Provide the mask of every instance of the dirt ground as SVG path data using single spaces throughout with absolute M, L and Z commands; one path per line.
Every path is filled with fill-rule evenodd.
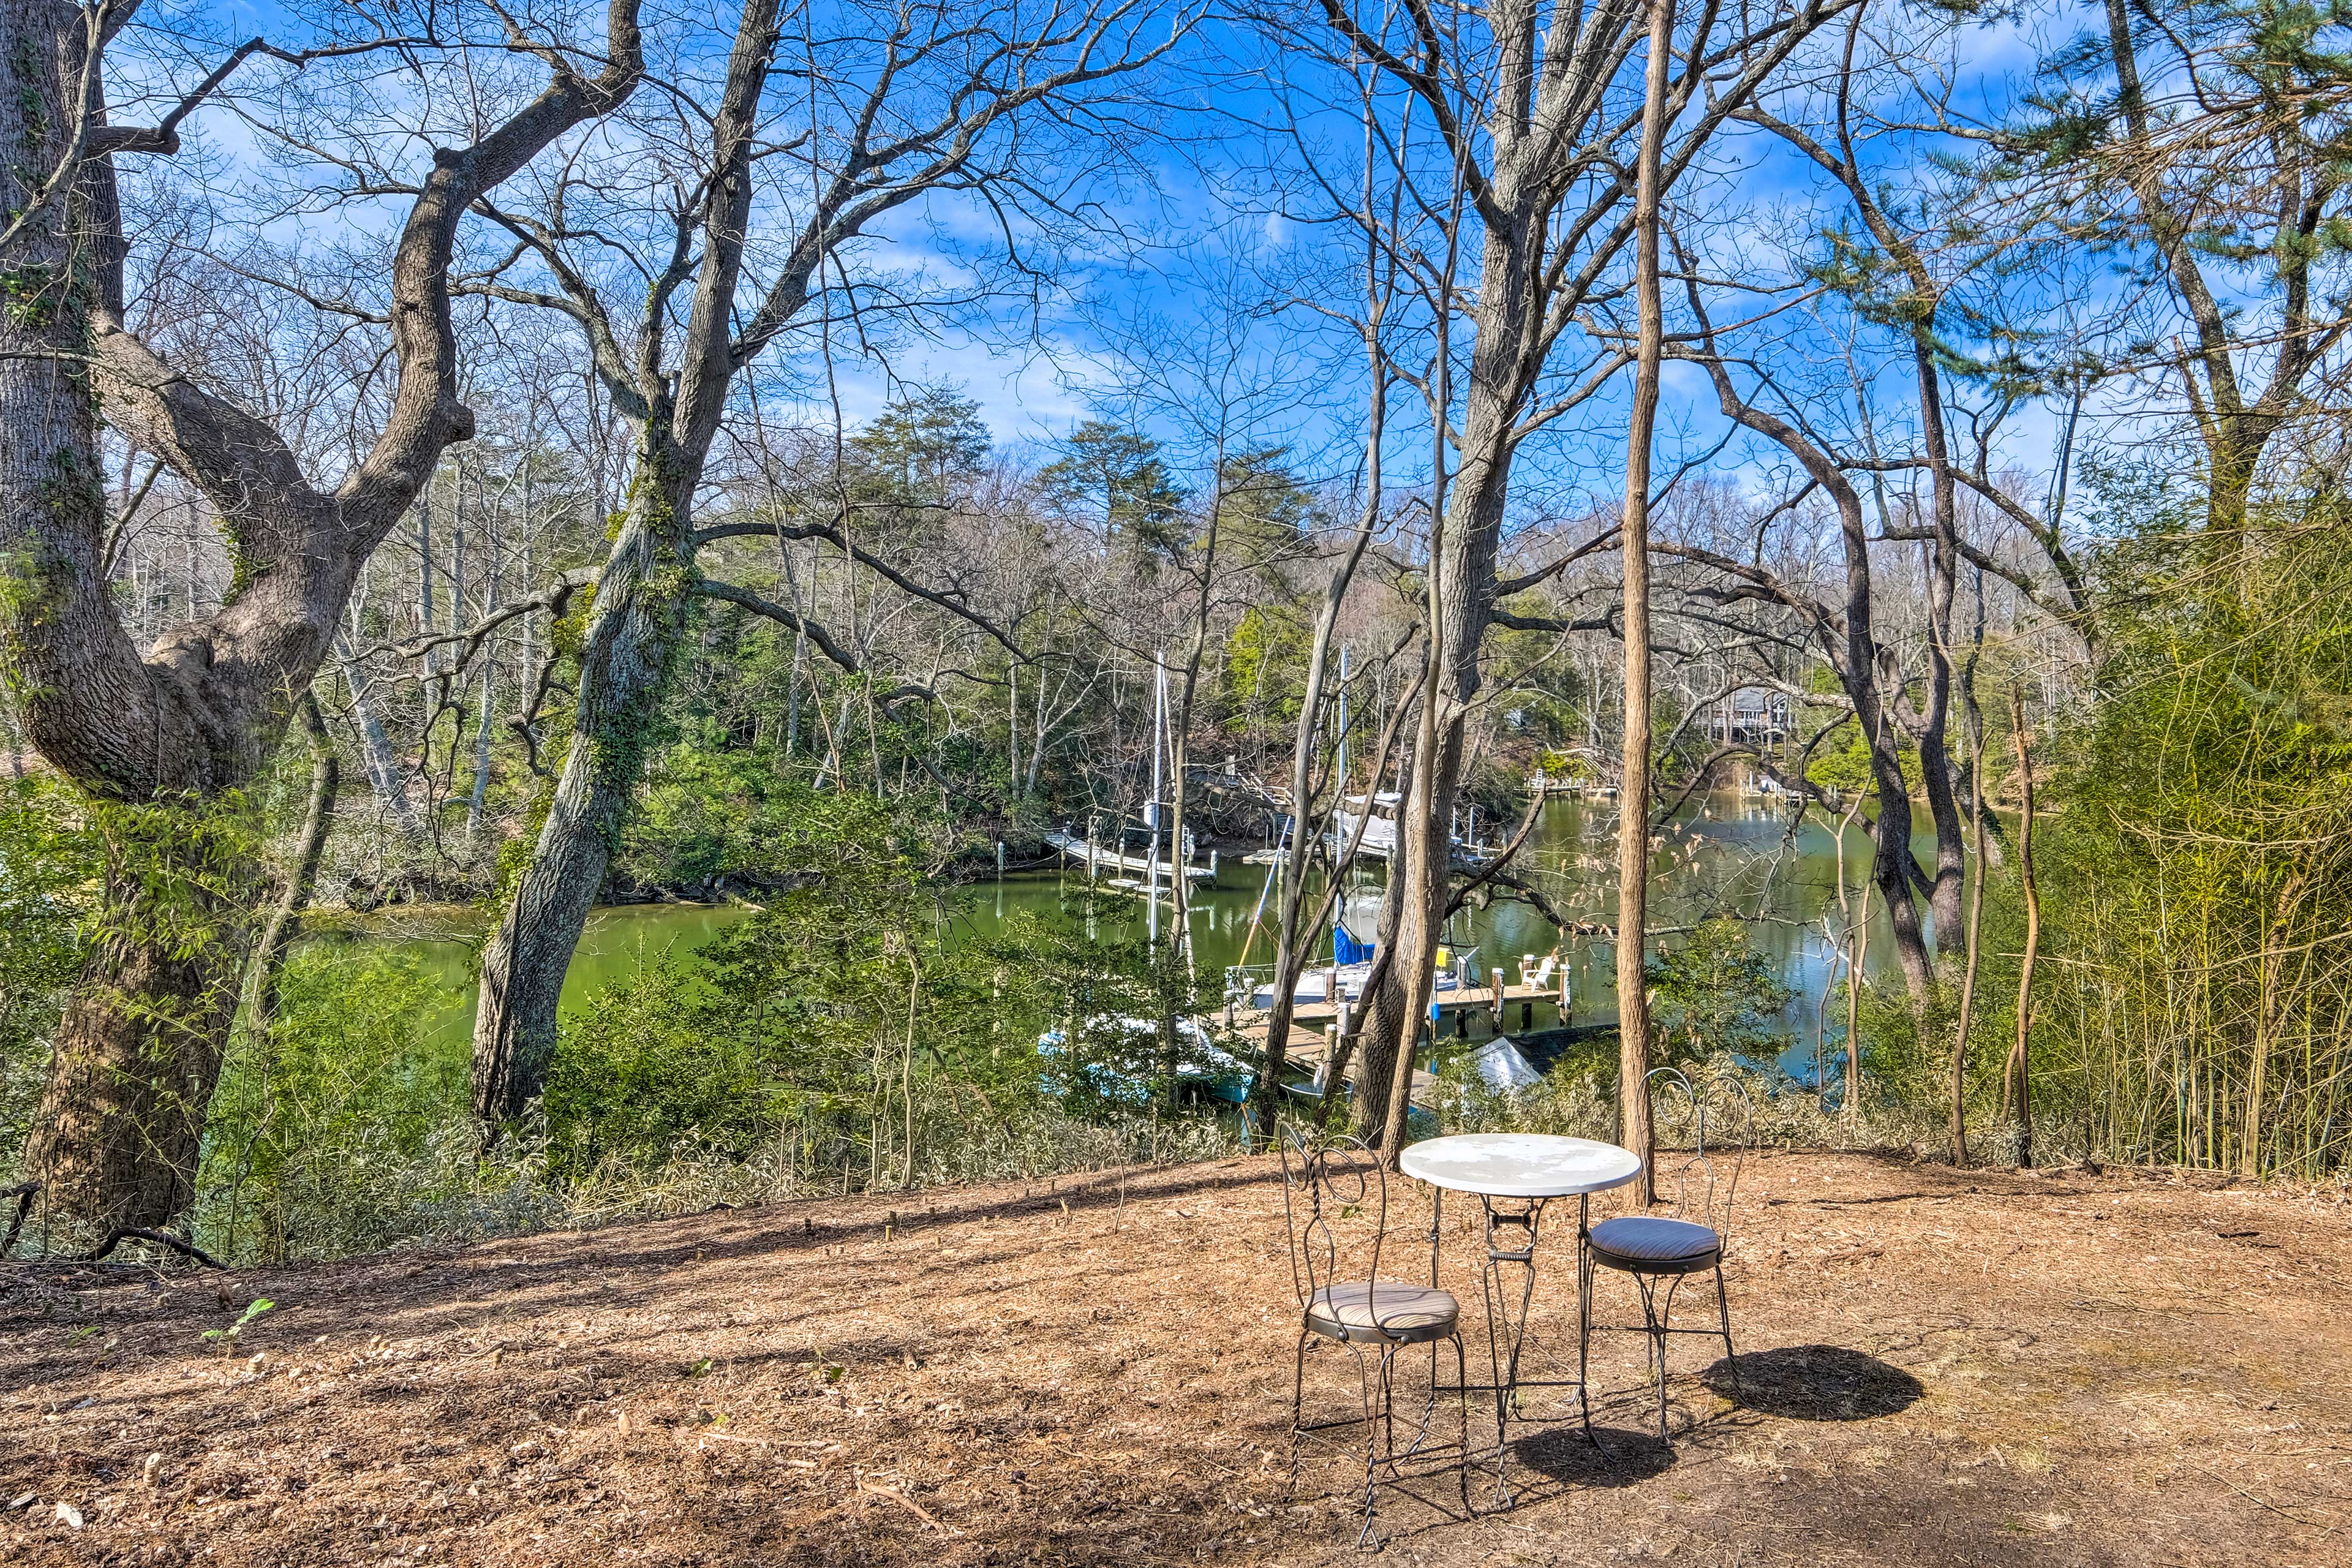
M 1360 1459 L 1309 1448 L 1293 1491 L 1287 1425 L 1296 1321 L 1276 1167 L 1235 1160 L 1115 1178 L 812 1203 L 236 1275 L 139 1268 L 0 1267 L 0 1562 L 301 1564 L 1319 1563 L 1355 1560 Z M 1597 1361 L 1599 1449 L 1566 1420 L 1513 1424 L 1511 1509 L 1457 1521 L 1398 1493 L 1380 1498 L 1385 1561 L 1416 1563 L 2352 1563 L 2352 1216 L 2333 1199 L 2114 1174 L 2001 1175 L 1853 1156 L 1768 1154 L 1747 1166 L 1728 1267 L 1740 1384 L 1706 1338 L 1675 1343 L 1669 1443 L 1656 1439 L 1638 1339 L 1605 1335 Z M 1538 1351 L 1573 1347 L 1572 1209 L 1554 1209 L 1535 1319 Z M 1475 1205 L 1445 1208 L 1444 1281 L 1464 1298 L 1474 1383 L 1486 1370 Z M 1392 1188 L 1391 1275 L 1425 1266 L 1426 1194 L 1406 1182 Z M 1308 1358 L 1310 1416 L 1355 1407 L 1353 1362 L 1328 1346 Z M 1492 1401 L 1473 1406 L 1476 1505 L 1494 1505 Z M 1407 1358 L 1399 1405 L 1417 1420 L 1428 1366 Z M 1632 1318 L 1630 1289 L 1604 1275 L 1603 1321 Z M 1417 1489 L 1450 1501 L 1455 1476 L 1441 1454 Z M 219 1336 L 257 1296 L 276 1305 L 233 1337 Z M 1455 1435 L 1450 1396 L 1434 1430 Z

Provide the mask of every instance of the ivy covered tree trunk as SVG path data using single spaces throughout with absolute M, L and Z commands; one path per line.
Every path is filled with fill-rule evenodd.
M 205 1117 L 238 998 L 240 962 L 251 941 L 251 910 L 259 891 L 245 816 L 235 802 L 204 805 L 101 806 L 97 813 L 107 852 L 100 928 L 56 1037 L 51 1074 L 25 1157 L 28 1173 L 68 1201 L 58 1205 L 92 1225 L 154 1226 L 165 1224 L 192 1203 Z
M 600 373 L 639 433 L 635 475 L 597 584 L 583 649 L 572 742 L 531 855 L 509 889 L 504 913 L 485 952 L 473 1046 L 472 1100 L 482 1139 L 491 1142 L 542 1093 L 554 1052 L 562 984 L 588 914 L 602 890 L 667 684 L 671 660 L 698 582 L 691 509 L 738 365 L 752 353 L 732 337 L 753 193 L 752 163 L 761 100 L 780 37 L 777 0 L 743 0 L 721 101 L 712 122 L 714 178 L 707 207 L 677 215 L 678 243 L 664 289 L 692 285 L 692 303 L 672 369 L 662 331 L 641 342 L 635 367 L 619 367 L 601 350 Z M 769 300 L 779 327 L 798 313 L 824 247 L 803 240 Z M 698 229 L 700 257 L 688 266 Z
M 512 884 L 502 918 L 485 952 L 473 1051 L 473 1107 L 486 1136 L 492 1139 L 543 1092 L 556 1042 L 557 1012 L 563 981 L 587 917 L 604 887 L 626 808 L 636 785 L 695 582 L 688 506 L 699 464 L 688 462 L 656 435 L 650 435 L 618 533 L 599 578 L 584 645 L 572 734 L 556 790 L 531 854 Z M 656 418 L 646 428 L 657 433 L 667 420 Z

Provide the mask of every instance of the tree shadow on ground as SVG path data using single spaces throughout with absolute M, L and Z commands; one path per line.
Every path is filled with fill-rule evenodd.
M 1704 1385 L 1746 1410 L 1793 1420 L 1847 1423 L 1899 1414 L 1924 1394 L 1924 1384 L 1903 1369 L 1855 1350 L 1812 1343 L 1746 1353 L 1717 1361 L 1700 1374 Z

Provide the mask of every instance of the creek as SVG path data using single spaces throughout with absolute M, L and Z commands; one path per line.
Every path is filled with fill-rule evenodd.
M 1792 994 L 1780 1022 L 1793 1040 L 1782 1064 L 1800 1077 L 1809 1073 L 1825 992 L 1840 979 L 1832 933 L 1843 929 L 1837 891 L 1840 855 L 1835 832 L 1811 813 L 1792 835 L 1780 802 L 1719 792 L 1690 801 L 1655 850 L 1650 924 L 1671 931 L 1727 909 L 1748 919 L 1751 942 Z M 1549 801 L 1517 864 L 1569 917 L 1614 925 L 1616 809 L 1608 803 L 1558 796 Z M 593 914 L 566 978 L 562 1005 L 572 1009 L 601 987 L 664 955 L 681 960 L 748 911 L 730 906 L 651 904 L 604 908 Z M 1500 897 L 1459 917 L 1453 933 L 1457 948 L 1475 942 L 1480 964 L 1517 976 L 1519 956 L 1560 951 L 1570 976 L 1575 1024 L 1607 1023 L 1614 1018 L 1613 950 L 1607 937 L 1560 935 L 1528 903 Z M 350 927 L 351 940 L 394 944 L 423 965 L 436 997 L 423 1033 L 436 1042 L 460 1041 L 471 1033 L 479 922 L 444 910 L 382 913 Z M 1272 868 L 1223 857 L 1217 883 L 1197 890 L 1192 920 L 1195 961 L 1212 975 L 1229 964 L 1270 963 L 1274 900 L 1265 889 Z M 942 889 L 937 908 L 946 933 L 992 934 L 1017 911 L 1078 918 L 1071 897 L 1086 880 L 1083 867 L 1026 872 Z M 1856 899 L 1871 847 L 1858 826 L 1844 834 L 1843 871 L 1849 901 Z M 1380 886 L 1377 869 L 1349 892 L 1350 925 L 1368 939 Z M 1874 976 L 1894 964 L 1893 942 L 1882 910 L 1874 910 L 1866 970 Z M 1139 936 L 1144 909 L 1138 898 L 1127 921 Z M 1099 935 L 1116 936 L 1115 916 L 1097 916 Z M 1843 1020 L 1832 1016 L 1828 1030 L 1834 1042 Z

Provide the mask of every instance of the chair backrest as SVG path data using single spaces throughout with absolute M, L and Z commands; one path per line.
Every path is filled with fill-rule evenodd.
M 1340 1281 L 1378 1280 L 1380 1254 L 1385 1234 L 1386 1201 L 1384 1168 L 1377 1154 L 1355 1136 L 1324 1135 L 1312 1129 L 1286 1124 L 1280 1135 L 1294 1282 L 1302 1310 L 1320 1291 Z
M 1671 1205 L 1673 1216 L 1709 1226 L 1727 1250 L 1737 1190 L 1754 1136 L 1754 1103 L 1745 1082 L 1735 1071 L 1700 1069 L 1696 1079 L 1678 1068 L 1663 1067 L 1647 1074 L 1653 1110 L 1654 1184 L 1660 1202 Z

